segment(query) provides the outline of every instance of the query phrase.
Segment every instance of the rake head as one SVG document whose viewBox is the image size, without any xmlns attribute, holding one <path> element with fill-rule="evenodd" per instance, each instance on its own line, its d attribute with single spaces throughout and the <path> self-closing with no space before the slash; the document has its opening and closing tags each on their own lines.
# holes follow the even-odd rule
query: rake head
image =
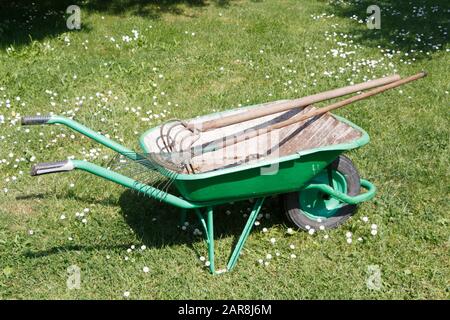
<svg viewBox="0 0 450 320">
<path fill-rule="evenodd" d="M 190 150 L 192 146 L 200 137 L 197 131 L 184 121 L 177 119 L 171 119 L 160 126 L 160 138 L 162 145 L 158 143 L 158 146 L 162 152 L 179 152 L 186 151 Z"/>
</svg>

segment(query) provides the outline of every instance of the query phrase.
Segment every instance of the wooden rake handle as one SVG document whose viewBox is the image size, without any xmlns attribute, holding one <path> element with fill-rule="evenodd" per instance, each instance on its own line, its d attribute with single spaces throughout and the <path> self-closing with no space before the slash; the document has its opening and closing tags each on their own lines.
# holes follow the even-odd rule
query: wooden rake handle
<svg viewBox="0 0 450 320">
<path fill-rule="evenodd" d="M 233 144 L 236 144 L 245 140 L 250 139 L 273 130 L 279 129 L 289 125 L 303 121 L 310 118 L 324 114 L 330 111 L 347 105 L 357 101 L 362 100 L 385 91 L 419 79 L 424 77 L 428 74 L 426 72 L 422 72 L 415 75 L 399 80 L 369 91 L 349 98 L 322 108 L 314 110 L 305 114 L 294 116 L 287 120 L 264 128 L 259 130 L 253 130 L 249 132 L 243 132 L 232 139 L 219 139 L 212 142 L 213 148 L 209 148 L 212 150 L 216 150 L 221 149 Z"/>
<path fill-rule="evenodd" d="M 323 92 L 293 100 L 291 100 L 274 105 L 271 104 L 254 109 L 241 113 L 224 117 L 217 119 L 206 121 L 200 124 L 187 124 L 187 128 L 193 131 L 198 131 L 203 132 L 246 121 L 288 110 L 296 108 L 301 108 L 312 104 L 346 95 L 360 91 L 377 87 L 400 80 L 401 79 L 399 75 L 393 75 L 377 79 L 376 79 L 354 85 Z"/>
<path fill-rule="evenodd" d="M 424 71 L 417 74 L 385 85 L 360 94 L 319 109 L 317 109 L 302 115 L 292 117 L 291 119 L 278 123 L 271 126 L 267 127 L 268 130 L 278 129 L 295 123 L 303 121 L 310 118 L 324 114 L 328 112 L 342 107 L 357 101 L 362 100 L 385 91 L 402 85 L 419 79 L 424 77 L 428 74 Z"/>
</svg>

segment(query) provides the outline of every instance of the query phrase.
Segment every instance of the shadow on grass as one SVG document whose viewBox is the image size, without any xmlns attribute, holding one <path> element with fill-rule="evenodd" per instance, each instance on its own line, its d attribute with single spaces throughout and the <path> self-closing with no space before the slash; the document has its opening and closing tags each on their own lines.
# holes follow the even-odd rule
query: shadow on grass
<svg viewBox="0 0 450 320">
<path fill-rule="evenodd" d="M 75 201 L 90 204 L 94 203 L 104 206 L 108 206 L 113 207 L 117 206 L 117 201 L 113 196 L 99 200 L 94 197 L 86 197 L 80 196 L 71 190 L 69 190 L 66 195 L 62 194 L 56 195 L 56 198 L 59 199 L 65 200 L 69 198 Z M 35 193 L 19 195 L 14 198 L 18 201 L 24 201 L 29 200 L 44 199 L 54 195 L 50 192 L 41 192 L 39 193 Z"/>
<path fill-rule="evenodd" d="M 203 236 L 194 236 L 193 231 L 197 229 L 204 233 L 201 225 L 193 210 L 188 210 L 187 219 L 189 224 L 184 232 L 180 227 L 181 210 L 162 202 L 143 196 L 141 196 L 128 189 L 121 197 L 119 202 L 125 219 L 128 224 L 145 245 L 158 248 L 175 245 L 186 244 L 192 248 L 192 243 L 205 241 Z M 225 205 L 214 207 L 214 238 L 218 239 L 226 237 L 233 236 L 234 240 L 233 247 L 237 241 L 247 220 L 243 215 L 249 211 L 253 205 L 247 201 L 242 201 L 234 204 Z M 282 214 L 278 197 L 266 199 L 263 208 L 261 212 L 269 212 L 273 213 L 270 220 L 264 219 L 260 220 L 267 228 L 274 224 L 282 223 Z M 232 213 L 229 215 L 225 214 L 228 209 Z"/>
<path fill-rule="evenodd" d="M 335 1 L 328 9 L 329 13 L 348 18 L 353 18 L 356 20 L 364 20 L 363 24 L 349 30 L 353 37 L 354 42 L 367 46 L 386 48 L 397 51 L 407 52 L 418 58 L 427 57 L 426 52 L 440 50 L 449 42 L 450 1 L 446 0 L 411 0 L 407 1 L 389 0 L 354 0 L 345 2 Z M 379 5 L 381 14 L 380 20 L 381 24 L 381 29 L 367 29 L 365 20 L 369 15 L 366 11 L 370 5 Z"/>
<path fill-rule="evenodd" d="M 231 0 L 136 0 L 88 0 L 78 4 L 72 0 L 63 0 L 57 1 L 45 0 L 41 1 L 33 0 L 0 1 L 0 48 L 12 46 L 19 47 L 30 44 L 34 40 L 41 40 L 48 37 L 54 37 L 71 30 L 67 29 L 66 20 L 71 15 L 65 12 L 70 5 L 76 4 L 80 7 L 81 11 L 82 32 L 89 32 L 89 26 L 83 22 L 83 12 L 94 12 L 111 14 L 116 15 L 136 15 L 153 19 L 157 19 L 163 14 L 168 13 L 182 15 L 184 12 L 180 5 L 185 5 L 191 7 L 203 7 L 212 4 L 222 7 L 227 7 Z"/>
<path fill-rule="evenodd" d="M 88 251 L 111 250 L 115 250 L 120 249 L 124 250 L 130 248 L 131 244 L 113 245 L 97 245 L 93 246 L 81 245 L 69 245 L 52 247 L 46 250 L 36 251 L 26 251 L 23 255 L 27 258 L 39 258 L 57 254 L 64 253 L 68 251 Z"/>
<path fill-rule="evenodd" d="M 119 199 L 119 204 L 126 222 L 143 244 L 150 248 L 163 248 L 169 246 L 186 245 L 198 255 L 193 243 L 204 242 L 206 252 L 206 243 L 203 236 L 195 236 L 192 231 L 196 228 L 203 232 L 202 228 L 193 210 L 188 211 L 187 220 L 190 224 L 184 232 L 179 226 L 180 220 L 180 210 L 164 203 L 138 194 L 131 190 L 126 190 Z M 235 204 L 214 207 L 214 238 L 218 239 L 233 236 L 233 244 L 230 248 L 229 255 L 236 244 L 247 220 L 242 216 L 254 205 L 246 201 L 242 201 Z M 70 251 L 89 251 L 127 249 L 133 244 L 94 245 L 67 245 L 54 247 L 40 251 L 27 251 L 24 255 L 28 258 L 38 258 Z M 261 226 L 269 227 L 275 224 L 283 223 L 283 213 L 280 209 L 280 199 L 276 197 L 268 197 L 261 212 L 271 212 L 271 219 L 261 219 Z M 231 215 L 226 214 L 227 209 L 231 211 Z"/>
</svg>

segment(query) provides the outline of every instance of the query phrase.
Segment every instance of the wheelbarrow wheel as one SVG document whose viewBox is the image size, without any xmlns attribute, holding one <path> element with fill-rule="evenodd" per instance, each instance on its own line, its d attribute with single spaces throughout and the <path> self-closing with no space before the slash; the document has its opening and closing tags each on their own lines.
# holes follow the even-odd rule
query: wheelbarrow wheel
<svg viewBox="0 0 450 320">
<path fill-rule="evenodd" d="M 289 221 L 302 230 L 308 230 L 312 228 L 318 231 L 321 226 L 327 229 L 335 228 L 344 222 L 355 213 L 357 206 L 343 203 L 338 200 L 327 195 L 318 190 L 310 189 L 312 190 L 303 190 L 286 194 L 284 196 L 285 213 Z M 356 168 L 348 157 L 341 155 L 334 162 L 330 164 L 333 187 L 337 190 L 352 196 L 358 195 L 360 191 L 360 179 L 359 174 Z M 330 177 L 329 170 L 325 169 L 311 180 L 312 183 L 330 183 Z"/>
</svg>

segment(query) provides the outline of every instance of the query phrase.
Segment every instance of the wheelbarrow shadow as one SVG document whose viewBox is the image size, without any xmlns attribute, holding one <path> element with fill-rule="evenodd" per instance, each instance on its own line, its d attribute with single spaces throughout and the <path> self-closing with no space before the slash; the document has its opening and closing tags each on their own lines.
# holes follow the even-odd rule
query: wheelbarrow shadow
<svg viewBox="0 0 450 320">
<path fill-rule="evenodd" d="M 140 242 L 150 248 L 163 248 L 169 246 L 186 245 L 198 255 L 200 254 L 193 244 L 205 241 L 203 235 L 194 235 L 194 229 L 203 230 L 193 210 L 188 210 L 187 220 L 188 224 L 184 230 L 180 226 L 181 210 L 165 203 L 143 195 L 131 190 L 125 190 L 120 197 L 118 203 L 125 221 L 133 231 Z M 214 238 L 217 239 L 234 236 L 232 247 L 236 244 L 247 220 L 245 216 L 253 205 L 248 201 L 241 201 L 236 203 L 214 207 L 215 233 Z M 42 251 L 25 251 L 25 256 L 29 258 L 38 258 L 69 251 L 81 251 L 127 249 L 134 243 L 129 243 L 106 245 L 69 245 L 53 247 Z M 266 200 L 262 213 L 270 213 L 270 219 L 261 219 L 261 226 L 269 227 L 274 224 L 283 223 L 282 214 L 278 197 L 271 197 Z M 44 198 L 46 194 L 34 194 L 18 197 L 18 200 L 33 198 Z M 104 204 L 111 205 L 117 205 L 108 200 Z M 79 202 L 83 200 L 78 198 Z"/>
<path fill-rule="evenodd" d="M 194 229 L 204 232 L 193 210 L 187 210 L 187 224 L 185 228 L 181 228 L 181 210 L 165 203 L 139 194 L 131 190 L 127 190 L 120 196 L 119 203 L 125 220 L 130 227 L 135 233 L 142 243 L 148 247 L 159 248 L 177 245 L 186 245 L 199 255 L 193 243 L 206 241 L 202 235 L 194 235 Z M 214 207 L 214 238 L 219 239 L 232 236 L 233 238 L 233 248 L 237 242 L 247 220 L 246 216 L 249 212 L 253 204 L 248 201 L 242 201 Z M 272 225 L 283 223 L 284 221 L 280 208 L 280 199 L 277 197 L 270 197 L 266 201 L 263 207 L 262 212 L 264 216 L 261 220 L 261 226 L 269 227 Z M 270 216 L 269 220 L 266 217 L 268 212 Z"/>
</svg>

